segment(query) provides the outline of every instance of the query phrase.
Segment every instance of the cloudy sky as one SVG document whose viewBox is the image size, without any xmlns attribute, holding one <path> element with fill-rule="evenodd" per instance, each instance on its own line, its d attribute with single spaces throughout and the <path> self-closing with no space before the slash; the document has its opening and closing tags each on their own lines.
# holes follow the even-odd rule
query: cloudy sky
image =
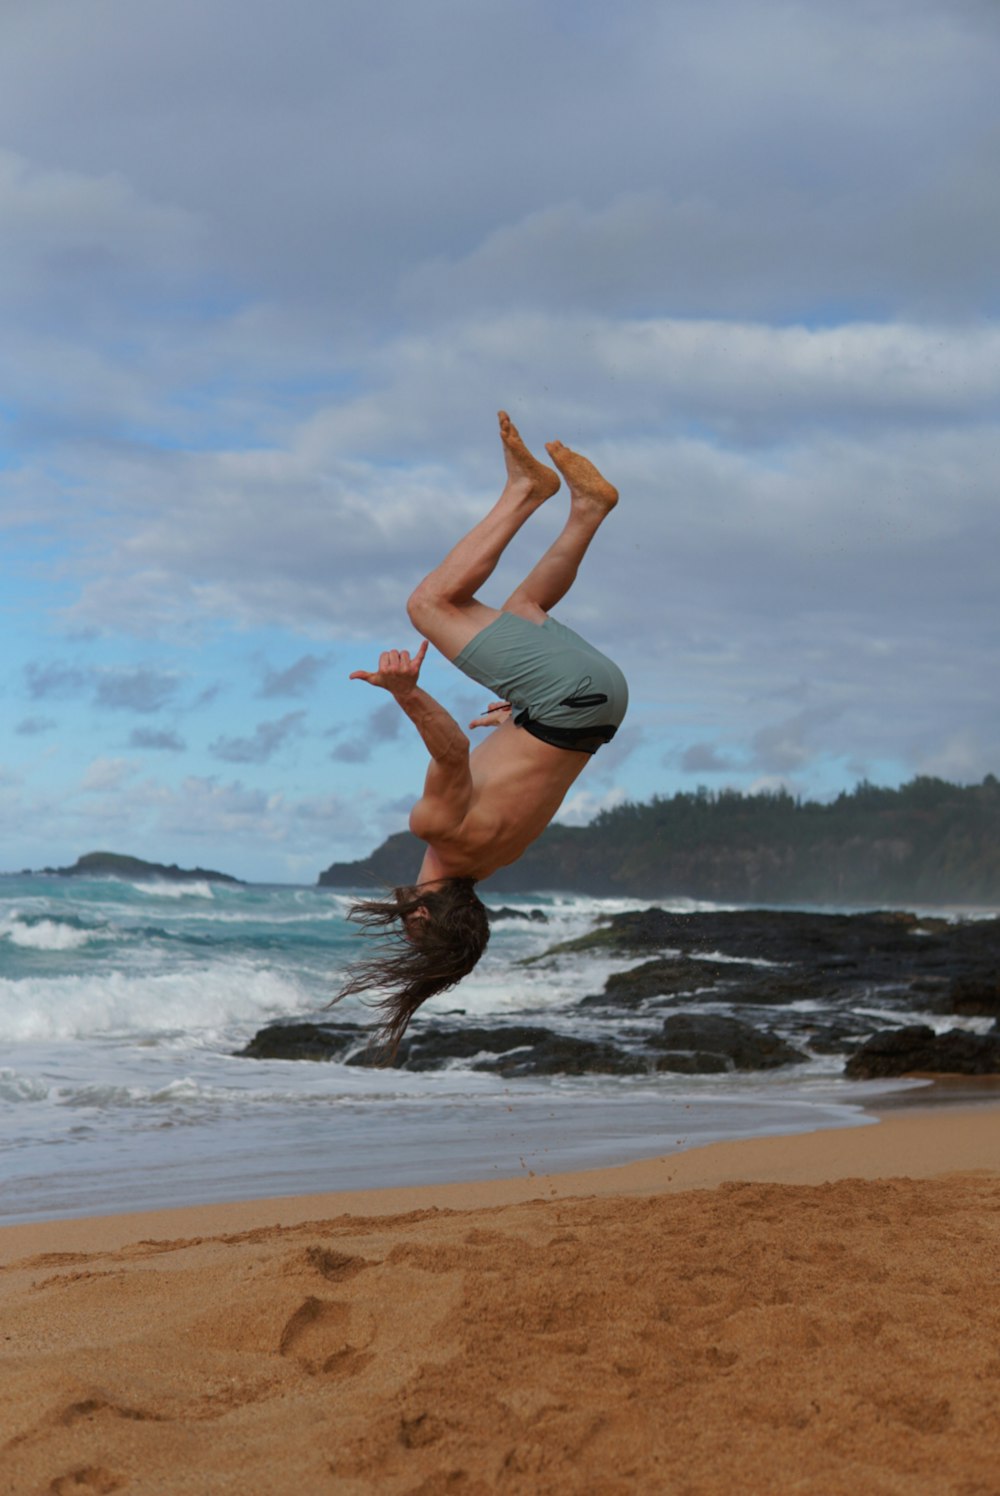
<svg viewBox="0 0 1000 1496">
<path fill-rule="evenodd" d="M 404 821 L 423 774 L 422 748 L 387 696 L 346 678 L 388 646 L 416 646 L 403 610 L 408 590 L 500 491 L 495 409 L 506 406 L 534 445 L 556 436 L 593 456 L 623 492 L 560 615 L 618 658 L 632 681 L 632 710 L 615 743 L 591 764 L 564 811 L 578 823 L 604 805 L 697 786 L 778 786 L 825 798 L 865 777 L 892 785 L 924 772 L 969 782 L 1000 769 L 998 606 L 1000 407 L 1000 9 L 991 0 L 380 0 L 5 0 L 0 10 L 0 520 L 3 524 L 0 767 L 0 869 L 63 863 L 101 847 L 264 879 L 311 882 L 330 860 L 362 855 Z M 497 602 L 549 541 L 563 513 L 561 496 L 519 536 L 486 598 Z M 485 704 L 480 690 L 435 659 L 424 681 L 464 722 Z"/>
</svg>

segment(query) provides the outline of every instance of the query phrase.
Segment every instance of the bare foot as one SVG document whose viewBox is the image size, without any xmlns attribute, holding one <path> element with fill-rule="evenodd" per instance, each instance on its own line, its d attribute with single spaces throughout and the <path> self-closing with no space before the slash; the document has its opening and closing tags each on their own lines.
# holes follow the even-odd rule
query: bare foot
<svg viewBox="0 0 1000 1496">
<path fill-rule="evenodd" d="M 560 488 L 560 479 L 553 470 L 536 459 L 527 448 L 507 413 L 501 410 L 498 416 L 508 478 L 508 487 L 524 489 L 524 494 L 540 503 L 553 495 Z"/>
<path fill-rule="evenodd" d="M 602 475 L 588 459 L 568 448 L 558 441 L 546 443 L 546 449 L 569 486 L 572 502 L 599 506 L 606 514 L 618 503 L 618 492 Z"/>
</svg>

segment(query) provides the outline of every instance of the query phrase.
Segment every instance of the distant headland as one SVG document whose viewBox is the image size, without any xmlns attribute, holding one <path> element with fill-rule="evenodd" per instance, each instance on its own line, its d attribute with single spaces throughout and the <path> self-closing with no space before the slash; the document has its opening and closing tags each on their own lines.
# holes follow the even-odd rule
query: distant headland
<svg viewBox="0 0 1000 1496">
<path fill-rule="evenodd" d="M 234 885 L 242 884 L 243 880 L 221 872 L 199 868 L 183 869 L 176 865 L 166 865 L 124 855 L 103 851 L 98 851 L 82 855 L 73 866 L 62 868 L 47 867 L 41 870 L 45 874 L 67 877 L 115 878 L 135 882 L 177 882 L 184 883 L 208 881 Z"/>
<path fill-rule="evenodd" d="M 751 794 L 703 789 L 607 809 L 584 827 L 551 825 L 519 861 L 483 882 L 492 893 L 540 891 L 650 899 L 686 897 L 713 901 L 789 905 L 994 905 L 1000 902 L 1000 781 L 990 773 L 979 785 L 959 786 L 924 775 L 894 790 L 863 782 L 829 803 L 801 800 L 784 791 Z M 420 864 L 422 844 L 406 831 L 392 836 L 365 860 L 334 863 L 319 875 L 319 886 L 365 888 L 411 883 Z"/>
</svg>

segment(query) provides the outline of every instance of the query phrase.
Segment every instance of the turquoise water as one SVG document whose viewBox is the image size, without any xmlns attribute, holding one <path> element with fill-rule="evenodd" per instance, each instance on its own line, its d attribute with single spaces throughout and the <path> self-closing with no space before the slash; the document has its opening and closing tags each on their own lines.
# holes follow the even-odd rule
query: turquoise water
<svg viewBox="0 0 1000 1496">
<path fill-rule="evenodd" d="M 0 1218 L 11 1221 L 250 1197 L 579 1168 L 665 1153 L 717 1138 L 862 1122 L 866 1090 L 839 1080 L 840 1062 L 828 1058 L 761 1076 L 560 1078 L 508 1081 L 454 1064 L 445 1071 L 424 1073 L 236 1057 L 260 1025 L 280 1016 L 321 1016 L 360 937 L 345 920 L 348 896 L 310 887 L 171 884 L 8 876 L 0 882 Z M 503 900 L 516 908 L 544 910 L 548 924 L 508 921 L 496 924 L 486 956 L 472 977 L 428 1006 L 429 1018 L 457 1010 L 476 1020 L 527 1017 L 586 1035 L 593 1020 L 573 1009 L 579 996 L 599 990 L 608 974 L 633 963 L 576 955 L 524 969 L 517 961 L 591 928 L 597 914 L 635 906 L 624 901 L 547 896 Z M 337 1008 L 338 1016 L 364 1022 L 367 1013 L 357 1000 Z"/>
</svg>

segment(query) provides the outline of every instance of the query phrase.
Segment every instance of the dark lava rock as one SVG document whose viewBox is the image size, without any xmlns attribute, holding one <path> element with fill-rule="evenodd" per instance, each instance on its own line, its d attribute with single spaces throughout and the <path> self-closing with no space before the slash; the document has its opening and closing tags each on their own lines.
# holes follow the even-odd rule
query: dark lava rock
<svg viewBox="0 0 1000 1496">
<path fill-rule="evenodd" d="M 664 1021 L 661 1034 L 648 1041 L 651 1047 L 673 1054 L 684 1052 L 721 1056 L 726 1063 L 724 1067 L 742 1070 L 768 1069 L 804 1061 L 808 1058 L 769 1030 L 759 1030 L 739 1020 L 718 1015 L 686 1014 L 669 1015 Z"/>
<path fill-rule="evenodd" d="M 243 881 L 225 873 L 202 868 L 184 869 L 175 864 L 166 865 L 122 854 L 100 851 L 81 855 L 72 867 L 42 869 L 44 873 L 64 877 L 115 878 L 121 880 L 144 882 L 170 882 L 185 883 L 206 881 L 242 886 Z"/>
<path fill-rule="evenodd" d="M 948 1010 L 956 1014 L 969 1015 L 1000 1015 L 1000 972 L 975 974 L 956 980 L 950 988 Z"/>
<path fill-rule="evenodd" d="M 824 1024 L 812 1022 L 804 1023 L 793 1037 L 817 1054 L 844 1054 L 854 1052 L 866 1036 L 867 1026 L 862 1031 L 860 1019 L 852 1022 Z"/>
<path fill-rule="evenodd" d="M 873 1002 L 911 1011 L 1000 1013 L 1000 918 L 953 922 L 900 911 L 877 911 L 838 915 L 806 911 L 752 909 L 673 913 L 655 907 L 611 916 L 586 936 L 556 946 L 530 963 L 555 954 L 593 951 L 604 955 L 653 957 L 635 970 L 611 977 L 603 994 L 581 1000 L 587 1008 L 634 1008 L 683 992 L 687 1003 L 723 1001 L 752 1007 L 785 1005 L 805 999 L 839 1009 Z M 693 958 L 704 955 L 699 972 Z"/>
<path fill-rule="evenodd" d="M 953 924 L 900 911 L 878 911 L 839 915 L 790 910 L 742 910 L 671 913 L 655 907 L 611 916 L 588 935 L 556 947 L 554 951 L 591 949 L 628 955 L 670 950 L 686 954 L 724 952 L 727 956 L 786 964 L 801 963 L 809 970 L 862 975 L 867 981 L 898 978 L 902 969 L 922 978 L 952 969 L 953 975 L 1000 965 L 1000 918 Z"/>
<path fill-rule="evenodd" d="M 916 1072 L 979 1075 L 1000 1073 L 1000 1034 L 978 1035 L 954 1029 L 938 1036 L 927 1025 L 910 1025 L 898 1029 L 878 1031 L 847 1062 L 844 1073 L 848 1078 L 863 1079 L 903 1075 Z"/>
<path fill-rule="evenodd" d="M 827 999 L 838 991 L 837 984 L 803 971 L 764 969 L 747 962 L 724 962 L 683 957 L 656 958 L 626 972 L 612 974 L 607 980 L 603 994 L 587 996 L 578 1003 L 579 1007 L 635 1008 L 659 997 L 684 996 L 686 1001 L 716 1001 L 723 995 L 726 1002 L 766 1006 L 788 1004 L 806 999 L 817 1000 Z"/>
<path fill-rule="evenodd" d="M 418 1071 L 442 1069 L 451 1059 L 467 1060 L 483 1053 L 505 1053 L 512 1050 L 522 1051 L 553 1038 L 553 1031 L 545 1027 L 524 1025 L 505 1025 L 493 1027 L 446 1028 L 433 1026 L 412 1029 L 403 1039 L 391 1065 L 396 1068 Z M 383 1062 L 377 1051 L 365 1050 L 351 1056 L 346 1063 L 354 1066 L 375 1067 Z"/>
<path fill-rule="evenodd" d="M 627 1008 L 637 1007 L 649 999 L 714 986 L 724 972 L 736 970 L 754 971 L 752 967 L 735 968 L 724 964 L 680 958 L 659 958 L 645 963 L 628 971 L 613 974 L 607 979 L 603 994 L 586 997 L 577 1005 L 581 1007 L 608 1006 Z"/>
<path fill-rule="evenodd" d="M 624 1051 L 611 1044 L 574 1038 L 570 1036 L 552 1034 L 547 1038 L 528 1049 L 506 1054 L 493 1061 L 481 1061 L 472 1067 L 477 1070 L 488 1071 L 509 1077 L 555 1074 L 579 1075 L 588 1073 L 629 1074 L 648 1073 L 649 1060 Z"/>
<path fill-rule="evenodd" d="M 260 1030 L 240 1053 L 241 1057 L 340 1061 L 354 1067 L 375 1068 L 384 1065 L 414 1071 L 439 1070 L 453 1060 L 471 1061 L 477 1056 L 493 1054 L 497 1059 L 481 1059 L 471 1068 L 509 1076 L 600 1073 L 617 1074 L 647 1073 L 651 1060 L 613 1045 L 561 1035 L 546 1027 L 534 1025 L 508 1025 L 459 1028 L 438 1027 L 414 1028 L 405 1036 L 391 1061 L 369 1044 L 370 1030 L 358 1026 L 279 1021 Z"/>
<path fill-rule="evenodd" d="M 806 1000 L 815 1001 L 828 1000 L 843 989 L 839 983 L 799 969 L 790 971 L 777 969 L 763 970 L 752 966 L 753 977 L 748 980 L 738 979 L 735 988 L 726 992 L 726 1001 L 765 1006 L 778 1006 Z M 743 967 L 734 967 L 739 972 Z"/>
<path fill-rule="evenodd" d="M 526 920 L 538 923 L 548 923 L 549 917 L 543 911 L 536 909 L 528 911 L 517 910 L 507 906 L 496 909 L 487 907 L 486 912 L 490 924 L 504 920 Z"/>
<path fill-rule="evenodd" d="M 354 1024 L 319 1024 L 312 1022 L 291 1022 L 279 1021 L 260 1029 L 239 1053 L 239 1057 L 323 1061 L 339 1060 L 359 1045 L 367 1043 L 368 1031 Z"/>
</svg>

